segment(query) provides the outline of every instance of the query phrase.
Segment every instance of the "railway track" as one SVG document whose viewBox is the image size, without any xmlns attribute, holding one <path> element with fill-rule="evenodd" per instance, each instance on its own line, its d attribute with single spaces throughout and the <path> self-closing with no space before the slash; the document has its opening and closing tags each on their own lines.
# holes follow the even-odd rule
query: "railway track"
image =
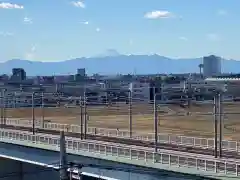
<svg viewBox="0 0 240 180">
<path fill-rule="evenodd" d="M 145 147 L 153 148 L 155 147 L 155 143 L 153 142 L 140 140 L 130 139 L 126 139 L 114 137 L 96 135 L 88 134 L 86 134 L 86 139 L 92 140 L 96 140 L 110 142 L 123 144 L 128 145 L 142 146 Z M 208 149 L 195 147 L 188 147 L 183 145 L 179 145 L 163 143 L 158 143 L 157 145 L 158 149 L 172 150 L 175 151 L 192 153 L 206 155 L 210 155 L 214 156 L 214 150 L 209 148 Z M 32 128 L 30 127 L 17 126 L 7 125 L 1 125 L 1 128 L 15 130 L 19 130 L 23 131 L 32 132 Z M 229 151 L 223 150 L 222 153 L 222 157 L 227 158 L 240 159 L 240 155 L 236 152 Z M 35 131 L 37 133 L 41 133 L 55 135 L 59 135 L 59 131 L 53 130 L 36 128 Z M 78 138 L 80 138 L 82 133 L 65 132 L 66 136 Z M 85 134 L 82 134 L 83 138 Z"/>
</svg>

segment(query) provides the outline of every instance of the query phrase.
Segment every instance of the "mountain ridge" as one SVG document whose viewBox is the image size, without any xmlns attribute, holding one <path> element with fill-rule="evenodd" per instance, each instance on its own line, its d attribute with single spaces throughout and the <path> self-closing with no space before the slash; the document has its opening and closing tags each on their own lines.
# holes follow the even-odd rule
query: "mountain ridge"
<svg viewBox="0 0 240 180">
<path fill-rule="evenodd" d="M 1 74 L 11 74 L 11 68 L 24 68 L 28 76 L 43 75 L 58 75 L 75 74 L 78 67 L 79 68 L 86 68 L 86 72 L 90 75 L 96 73 L 105 75 L 114 74 L 134 74 L 132 73 L 141 74 L 174 73 L 192 73 L 199 72 L 198 64 L 202 63 L 202 58 L 171 58 L 163 56 L 157 54 L 147 55 L 125 55 L 119 54 L 115 51 L 111 50 L 109 55 L 102 56 L 96 57 L 84 57 L 55 62 L 30 61 L 30 60 L 13 59 L 5 62 L 0 63 L 0 70 Z M 223 72 L 231 73 L 238 73 L 240 68 L 240 61 L 234 60 L 230 60 L 222 59 L 222 68 Z"/>
</svg>

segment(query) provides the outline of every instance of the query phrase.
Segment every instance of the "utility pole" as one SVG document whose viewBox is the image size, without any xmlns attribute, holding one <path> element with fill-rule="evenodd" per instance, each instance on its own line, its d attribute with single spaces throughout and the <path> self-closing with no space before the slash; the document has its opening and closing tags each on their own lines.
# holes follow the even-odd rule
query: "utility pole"
<svg viewBox="0 0 240 180">
<path fill-rule="evenodd" d="M 130 138 L 132 138 L 132 89 L 130 89 L 129 92 L 129 126 Z"/>
<path fill-rule="evenodd" d="M 156 154 L 158 150 L 157 144 L 158 146 L 158 116 L 157 109 L 156 94 L 156 90 L 154 87 L 154 122 L 155 136 L 155 150 Z"/>
<path fill-rule="evenodd" d="M 64 131 L 61 131 L 60 134 L 60 172 L 59 170 L 60 174 L 60 180 L 69 180 L 67 169 L 68 169 L 67 159 L 65 138 Z"/>
<path fill-rule="evenodd" d="M 35 133 L 35 102 L 34 104 L 35 96 L 35 92 L 33 92 L 32 95 L 32 130 L 33 136 Z"/>
<path fill-rule="evenodd" d="M 214 96 L 214 134 L 215 132 L 214 139 L 214 155 L 216 159 L 218 156 L 218 122 L 217 118 L 218 106 L 217 108 L 218 102 L 217 104 L 218 100 L 218 96 L 216 93 Z"/>
</svg>

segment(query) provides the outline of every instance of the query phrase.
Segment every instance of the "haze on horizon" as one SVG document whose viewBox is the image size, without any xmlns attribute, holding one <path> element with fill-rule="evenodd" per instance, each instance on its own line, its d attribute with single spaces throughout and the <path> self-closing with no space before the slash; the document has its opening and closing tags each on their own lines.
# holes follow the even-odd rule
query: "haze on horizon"
<svg viewBox="0 0 240 180">
<path fill-rule="evenodd" d="M 0 31 L 0 63 L 12 59 L 25 59 L 35 61 L 60 61 L 82 57 L 92 57 L 97 56 L 103 53 L 108 49 L 113 49 L 120 54 L 157 54 L 172 58 L 195 58 L 213 54 L 220 56 L 227 59 L 240 59 L 240 53 L 238 49 L 240 38 L 239 34 L 240 28 L 240 12 L 238 8 L 240 4 L 240 0 L 211 0 L 194 1 L 184 0 L 179 1 L 171 0 L 157 0 L 141 1 L 133 0 L 129 1 L 125 0 L 119 1 L 106 0 L 98 1 L 92 0 L 82 1 L 66 0 L 52 1 L 43 0 L 39 1 L 17 0 L 2 0 L 0 3 L 0 18 L 1 22 Z"/>
</svg>

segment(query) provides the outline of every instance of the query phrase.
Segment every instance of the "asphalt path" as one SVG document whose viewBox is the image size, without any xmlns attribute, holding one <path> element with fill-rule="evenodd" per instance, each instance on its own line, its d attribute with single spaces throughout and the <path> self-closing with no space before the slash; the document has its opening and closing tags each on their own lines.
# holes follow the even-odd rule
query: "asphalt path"
<svg viewBox="0 0 240 180">
<path fill-rule="evenodd" d="M 109 142 L 118 143 L 128 145 L 142 146 L 143 147 L 155 148 L 155 143 L 153 142 L 140 140 L 130 139 L 119 138 L 115 137 L 103 136 L 98 135 L 86 134 L 86 138 L 85 139 L 84 134 L 79 133 L 65 132 L 65 135 L 69 137 L 81 138 L 81 134 L 83 139 L 95 140 Z M 211 148 L 207 149 L 207 148 L 196 147 L 192 147 L 181 145 L 172 144 L 164 143 L 157 143 L 157 148 L 160 149 L 176 151 L 187 153 L 192 153 L 206 155 L 214 156 L 214 150 Z M 32 128 L 30 127 L 17 126 L 7 125 L 1 125 L 1 128 L 14 130 L 18 130 L 23 131 L 32 132 Z M 222 157 L 227 158 L 236 159 L 240 159 L 240 155 L 236 152 L 228 151 L 223 149 L 222 153 Z M 36 128 L 35 131 L 37 133 L 41 133 L 55 135 L 60 135 L 60 132 L 55 130 L 42 129 Z"/>
</svg>

